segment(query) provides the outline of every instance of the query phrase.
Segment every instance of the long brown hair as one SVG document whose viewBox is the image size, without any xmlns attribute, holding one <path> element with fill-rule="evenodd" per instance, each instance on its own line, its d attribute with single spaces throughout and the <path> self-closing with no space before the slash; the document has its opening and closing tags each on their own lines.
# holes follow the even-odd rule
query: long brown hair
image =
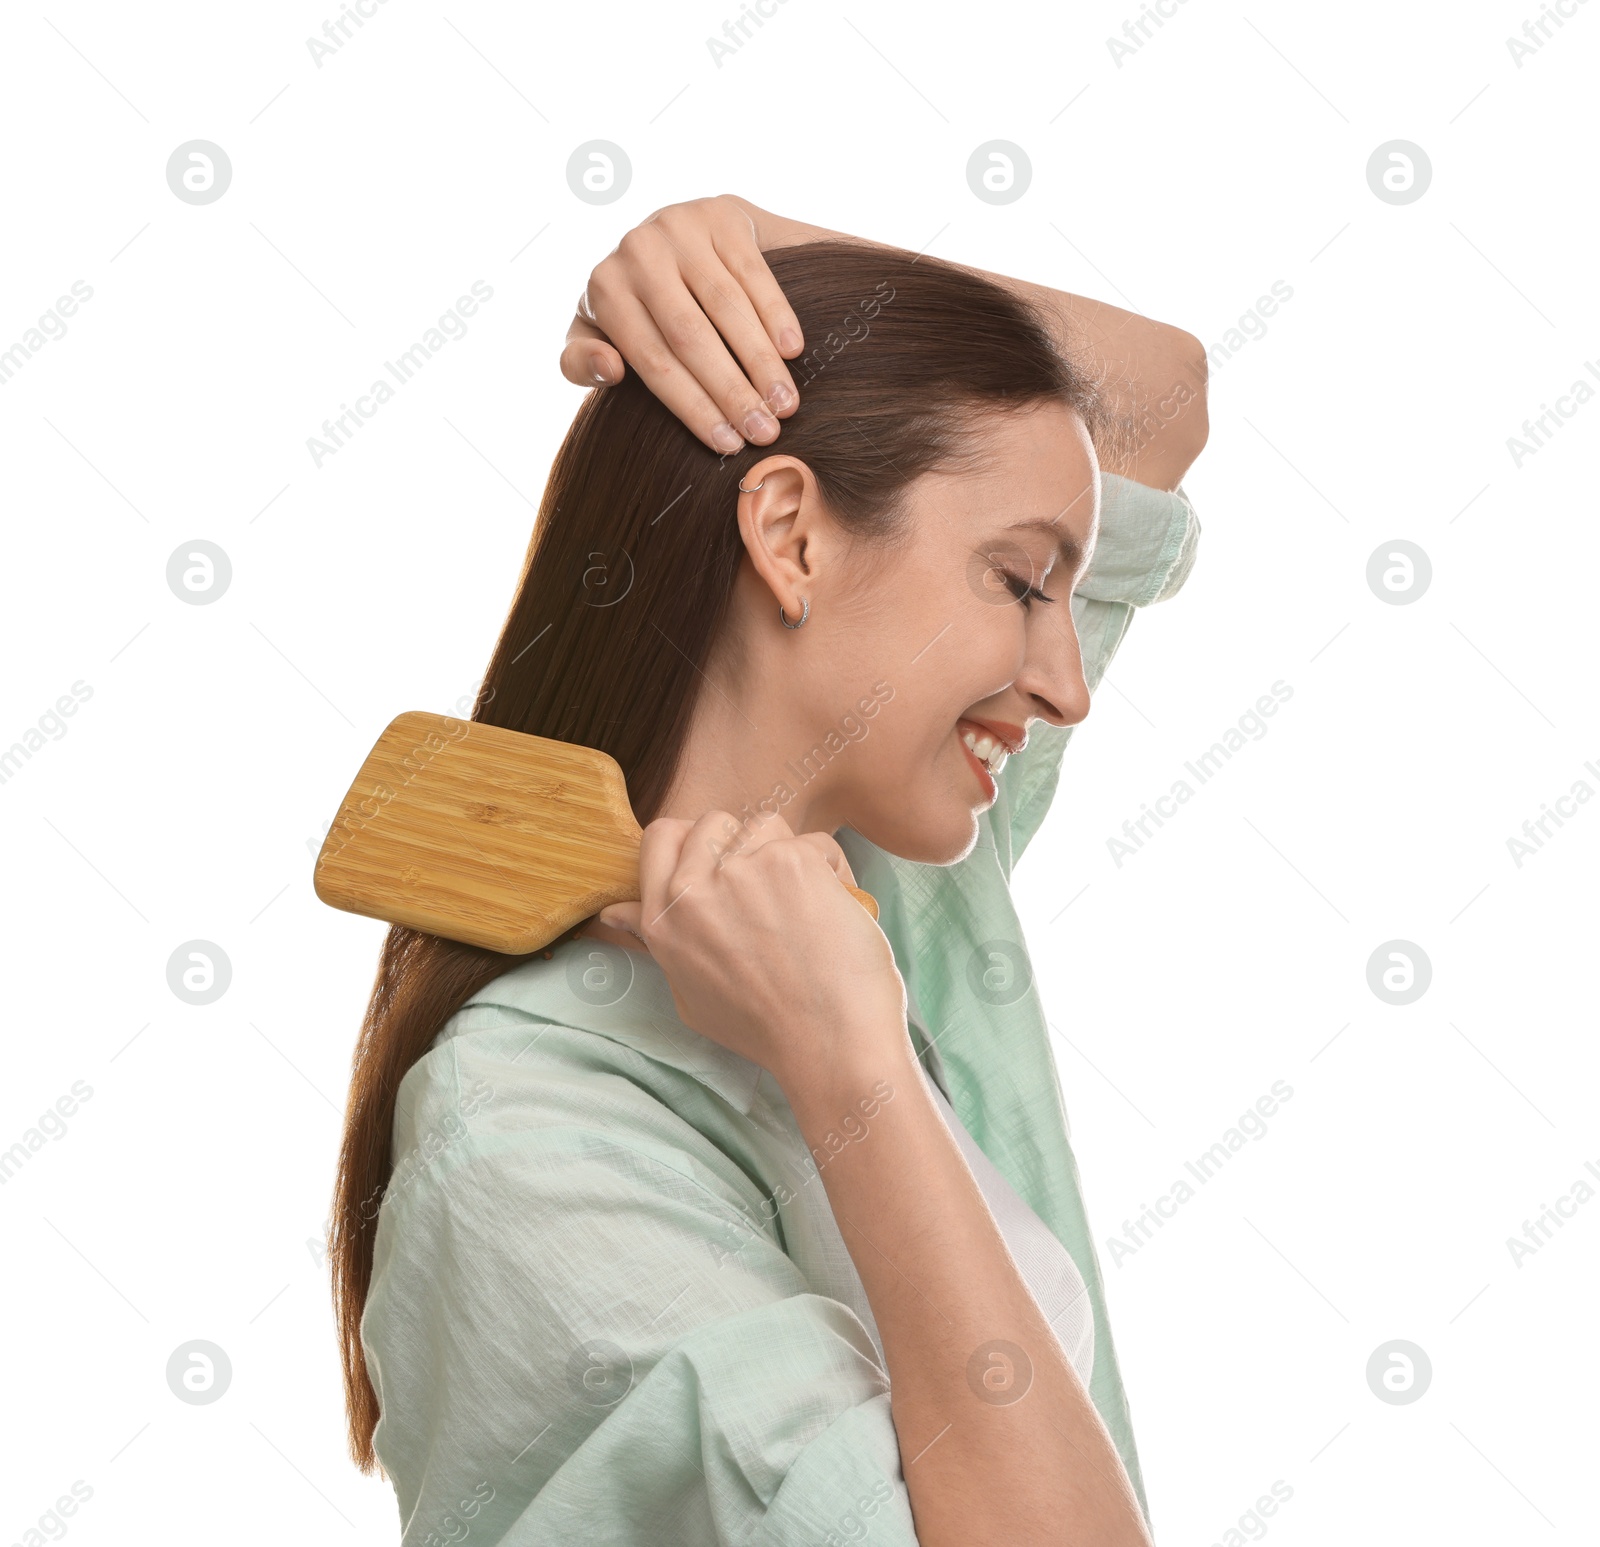
<svg viewBox="0 0 1600 1547">
<path fill-rule="evenodd" d="M 513 602 L 477 697 L 473 720 L 599 748 L 618 760 L 640 823 L 651 820 L 670 783 L 744 550 L 735 519 L 736 484 L 767 449 L 753 445 L 726 459 L 709 452 L 631 373 L 618 385 L 589 393 L 555 457 Z M 965 270 L 897 250 L 820 242 L 766 254 L 810 346 L 790 367 L 802 399 L 774 447 L 806 462 L 833 517 L 855 534 L 874 541 L 894 537 L 902 524 L 901 495 L 917 476 L 951 463 L 967 447 L 973 409 L 1015 410 L 1053 398 L 1078 409 L 1097 438 L 1107 425 L 1089 376 L 1055 347 L 1039 318 L 1011 292 Z M 378 1209 L 392 1172 L 391 1142 L 398 1086 L 453 1014 L 478 990 L 523 960 L 396 926 L 386 936 L 355 1053 L 331 1220 L 330 1259 L 352 1455 L 363 1472 L 377 1464 L 371 1439 L 380 1413 L 361 1345 L 360 1326 L 372 1272 Z"/>
</svg>

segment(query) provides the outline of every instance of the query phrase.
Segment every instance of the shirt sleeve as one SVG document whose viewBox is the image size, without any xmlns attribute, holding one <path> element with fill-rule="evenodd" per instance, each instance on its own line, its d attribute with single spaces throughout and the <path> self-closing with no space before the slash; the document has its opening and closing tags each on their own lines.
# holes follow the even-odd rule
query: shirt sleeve
<svg viewBox="0 0 1600 1547">
<path fill-rule="evenodd" d="M 1164 601 L 1179 590 L 1194 567 L 1200 524 L 1183 490 L 1164 492 L 1113 474 L 1102 473 L 1100 529 L 1089 567 L 1075 590 L 1071 605 L 1081 647 L 1085 678 L 1091 693 L 1096 692 L 1137 608 Z M 1002 773 L 1002 798 L 994 814 L 996 843 L 1007 876 L 1041 824 L 1057 789 L 1062 758 L 1074 727 L 1033 726 L 1026 751 L 1008 761 Z"/>
<path fill-rule="evenodd" d="M 773 1209 L 747 1171 L 623 1073 L 588 1068 L 565 1075 L 546 1066 L 537 1082 L 496 1092 L 493 1104 L 384 1200 L 362 1337 L 383 1413 L 374 1444 L 399 1498 L 405 1547 L 437 1547 L 461 1540 L 518 1545 L 604 1542 L 613 1547 L 826 1547 L 856 1541 L 916 1547 L 885 1375 L 866 1327 L 844 1303 L 814 1293 L 783 1249 Z M 397 1151 L 420 1121 L 408 1113 L 397 1129 Z"/>
</svg>

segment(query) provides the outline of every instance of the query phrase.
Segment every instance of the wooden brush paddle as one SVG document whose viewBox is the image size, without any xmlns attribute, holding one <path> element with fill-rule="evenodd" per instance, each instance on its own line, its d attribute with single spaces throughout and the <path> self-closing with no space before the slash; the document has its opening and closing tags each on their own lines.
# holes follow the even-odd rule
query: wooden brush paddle
<svg viewBox="0 0 1600 1547">
<path fill-rule="evenodd" d="M 535 952 L 610 903 L 639 899 L 638 857 L 642 831 L 631 810 L 622 769 L 611 756 L 594 749 L 418 710 L 394 718 L 367 756 L 342 803 L 317 858 L 313 885 L 319 898 L 334 907 L 510 955 Z M 875 920 L 879 911 L 871 894 L 849 888 Z"/>
</svg>

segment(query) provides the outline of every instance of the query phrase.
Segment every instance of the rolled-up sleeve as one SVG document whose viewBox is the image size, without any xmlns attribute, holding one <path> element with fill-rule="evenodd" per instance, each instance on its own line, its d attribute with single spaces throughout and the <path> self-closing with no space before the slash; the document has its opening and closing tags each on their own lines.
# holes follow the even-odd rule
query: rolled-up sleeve
<svg viewBox="0 0 1600 1547">
<path fill-rule="evenodd" d="M 810 1547 L 857 1541 L 916 1547 L 885 1375 L 866 1327 L 844 1303 L 815 1293 L 785 1251 L 759 1185 L 728 1156 L 625 1079 L 600 1080 L 546 1081 L 533 1109 L 511 1114 L 499 1097 L 498 1125 L 474 1124 L 383 1204 L 363 1338 L 383 1414 L 374 1443 L 397 1492 L 406 1547 L 467 1540 L 474 1543 Z"/>
<path fill-rule="evenodd" d="M 1098 689 L 1137 609 L 1169 598 L 1181 588 L 1193 568 L 1201 526 L 1182 487 L 1168 493 L 1107 472 L 1102 475 L 1100 528 L 1090 565 L 1074 592 L 1071 605 L 1081 648 L 1085 679 L 1092 694 Z M 1062 758 L 1073 727 L 1033 726 L 1025 752 L 1009 760 L 1001 776 L 1007 831 L 996 836 L 1010 842 L 1001 848 L 1008 872 L 1041 825 L 1057 787 Z"/>
</svg>

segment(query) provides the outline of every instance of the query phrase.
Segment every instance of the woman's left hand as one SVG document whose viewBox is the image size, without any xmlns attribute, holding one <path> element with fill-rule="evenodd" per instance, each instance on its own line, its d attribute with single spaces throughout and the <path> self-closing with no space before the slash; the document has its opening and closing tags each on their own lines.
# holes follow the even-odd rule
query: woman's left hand
<svg viewBox="0 0 1600 1547">
<path fill-rule="evenodd" d="M 726 194 L 667 207 L 624 235 L 616 250 L 594 269 L 569 331 L 560 362 L 565 378 L 581 386 L 616 384 L 630 362 L 648 388 L 710 448 L 728 455 L 747 443 L 768 444 L 779 435 L 778 420 L 795 411 L 799 398 L 784 361 L 801 353 L 805 344 L 799 324 L 762 256 L 758 223 L 764 212 Z"/>
</svg>

